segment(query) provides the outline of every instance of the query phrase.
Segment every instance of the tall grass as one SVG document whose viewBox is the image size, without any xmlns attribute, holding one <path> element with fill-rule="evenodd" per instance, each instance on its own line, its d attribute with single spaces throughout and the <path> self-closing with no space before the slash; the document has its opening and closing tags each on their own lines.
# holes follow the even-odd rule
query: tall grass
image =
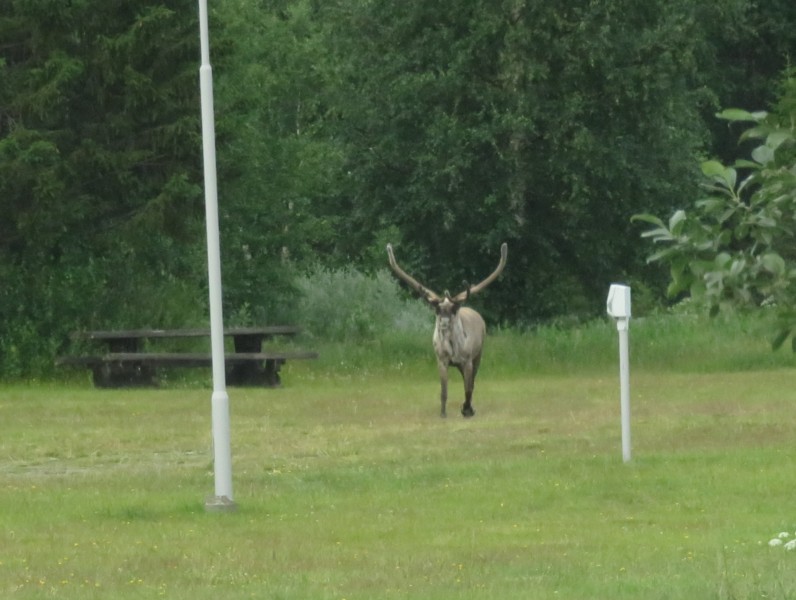
<svg viewBox="0 0 796 600">
<path fill-rule="evenodd" d="M 767 320 L 754 315 L 724 315 L 713 318 L 697 314 L 662 313 L 631 320 L 629 333 L 631 370 L 704 373 L 728 371 L 786 368 L 796 366 L 796 355 L 787 349 L 771 350 Z M 618 335 L 613 320 L 601 318 L 575 326 L 545 325 L 523 331 L 495 328 L 489 330 L 485 345 L 480 378 L 485 376 L 506 377 L 612 372 L 618 364 Z M 423 326 L 417 329 L 395 330 L 371 337 L 345 340 L 306 340 L 320 350 L 321 358 L 312 370 L 341 374 L 413 371 L 436 372 L 435 359 L 431 342 L 434 320 L 431 310 L 427 312 Z"/>
<path fill-rule="evenodd" d="M 631 368 L 677 372 L 710 372 L 791 367 L 796 364 L 794 353 L 787 351 L 772 351 L 768 338 L 769 323 L 765 315 L 730 313 L 711 318 L 696 312 L 665 311 L 641 318 L 631 319 L 629 333 Z M 528 332 L 498 331 L 489 340 L 484 362 L 504 375 L 523 372 L 531 374 L 597 372 L 612 368 L 618 361 L 618 335 L 613 320 L 600 318 L 577 326 L 561 327 L 553 325 L 542 326 Z"/>
<path fill-rule="evenodd" d="M 435 316 L 422 300 L 405 295 L 389 272 L 381 271 L 369 276 L 354 270 L 330 271 L 319 270 L 298 281 L 303 299 L 297 308 L 295 320 L 308 330 L 301 343 L 313 345 L 321 350 L 321 360 L 313 368 L 331 373 L 399 372 L 435 367 L 431 339 Z M 711 319 L 696 307 L 684 303 L 673 309 L 656 311 L 630 322 L 631 367 L 664 371 L 710 372 L 791 367 L 796 363 L 793 353 L 783 350 L 773 353 L 768 342 L 769 318 L 764 314 L 723 313 Z M 606 317 L 583 323 L 553 323 L 522 330 L 494 327 L 490 329 L 484 352 L 483 370 L 502 377 L 530 375 L 603 372 L 612 369 L 617 362 L 618 338 L 614 322 Z"/>
</svg>

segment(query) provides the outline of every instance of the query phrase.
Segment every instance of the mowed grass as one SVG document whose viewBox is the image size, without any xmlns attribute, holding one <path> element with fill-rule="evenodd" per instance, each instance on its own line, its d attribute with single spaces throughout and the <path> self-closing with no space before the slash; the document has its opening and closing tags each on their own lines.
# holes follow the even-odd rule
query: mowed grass
<svg viewBox="0 0 796 600">
<path fill-rule="evenodd" d="M 751 369 L 689 371 L 646 364 L 631 371 L 634 460 L 623 465 L 620 446 L 618 373 L 611 359 L 595 359 L 580 372 L 571 366 L 520 369 L 486 361 L 475 391 L 476 418 L 460 418 L 461 386 L 458 373 L 451 373 L 451 417 L 438 418 L 436 370 L 431 359 L 360 370 L 320 362 L 286 365 L 281 390 L 230 389 L 236 514 L 206 513 L 203 499 L 213 493 L 210 392 L 202 387 L 149 390 L 94 390 L 86 384 L 3 386 L 0 395 L 0 598 L 281 598 L 285 599 L 462 598 L 528 599 L 571 598 L 796 598 L 796 553 L 766 545 L 780 531 L 796 532 L 796 391 L 791 368 L 757 366 L 754 348 Z M 525 356 L 521 335 L 490 339 L 497 358 L 516 345 L 516 355 Z M 615 352 L 615 332 L 608 328 L 605 353 Z"/>
</svg>

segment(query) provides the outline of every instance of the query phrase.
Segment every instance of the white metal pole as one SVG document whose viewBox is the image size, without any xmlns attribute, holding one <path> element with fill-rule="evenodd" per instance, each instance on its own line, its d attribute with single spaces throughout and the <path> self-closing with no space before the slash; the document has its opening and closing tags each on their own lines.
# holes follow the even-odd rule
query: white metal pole
<svg viewBox="0 0 796 600">
<path fill-rule="evenodd" d="M 217 189 L 212 72 L 209 56 L 209 37 L 207 0 L 199 0 L 199 16 L 201 53 L 200 82 L 206 217 L 209 296 L 213 383 L 213 392 L 211 397 L 214 458 L 215 495 L 206 500 L 207 510 L 227 510 L 234 509 L 232 482 L 229 406 L 229 399 L 226 389 L 225 372 L 220 249 Z"/>
<path fill-rule="evenodd" d="M 629 344 L 628 340 L 629 318 L 619 318 L 616 323 L 619 336 L 620 374 L 620 393 L 621 415 L 622 445 L 623 462 L 629 462 L 631 459 L 631 428 L 630 405 L 629 360 Z"/>
</svg>

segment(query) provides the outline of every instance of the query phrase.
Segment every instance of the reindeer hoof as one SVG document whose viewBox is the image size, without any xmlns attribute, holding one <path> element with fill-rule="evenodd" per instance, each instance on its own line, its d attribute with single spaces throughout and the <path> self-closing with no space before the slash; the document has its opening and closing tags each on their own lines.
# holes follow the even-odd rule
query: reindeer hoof
<svg viewBox="0 0 796 600">
<path fill-rule="evenodd" d="M 471 405 L 464 405 L 462 408 L 461 412 L 463 416 L 467 418 L 475 416 L 475 412 Z"/>
</svg>

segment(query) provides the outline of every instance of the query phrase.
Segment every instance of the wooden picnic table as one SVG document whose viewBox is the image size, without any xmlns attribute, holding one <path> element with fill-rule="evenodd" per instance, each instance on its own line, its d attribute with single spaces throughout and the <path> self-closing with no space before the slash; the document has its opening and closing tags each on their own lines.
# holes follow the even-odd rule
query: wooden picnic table
<svg viewBox="0 0 796 600">
<path fill-rule="evenodd" d="M 193 328 L 189 329 L 137 329 L 110 331 L 83 331 L 72 333 L 72 339 L 99 343 L 105 346 L 105 353 L 80 356 L 65 356 L 58 359 L 57 364 L 86 366 L 92 370 L 94 383 L 98 387 L 122 387 L 156 385 L 157 368 L 166 367 L 204 367 L 213 364 L 210 352 L 151 352 L 149 346 L 156 340 L 210 337 L 210 328 Z M 281 384 L 279 369 L 287 360 L 317 358 L 317 352 L 296 350 L 284 351 L 263 348 L 263 342 L 279 336 L 294 336 L 301 332 L 301 327 L 287 325 L 253 327 L 233 327 L 224 329 L 224 336 L 232 338 L 234 351 L 225 353 L 227 383 L 231 385 L 257 385 L 275 387 Z"/>
</svg>

